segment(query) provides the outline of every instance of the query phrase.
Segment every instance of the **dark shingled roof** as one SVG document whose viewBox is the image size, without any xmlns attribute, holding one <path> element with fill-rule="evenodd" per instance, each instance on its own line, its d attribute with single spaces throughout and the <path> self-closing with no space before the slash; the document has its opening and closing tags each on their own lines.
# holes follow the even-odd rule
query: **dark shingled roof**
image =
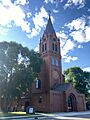
<svg viewBox="0 0 90 120">
<path fill-rule="evenodd" d="M 67 83 L 63 84 L 60 84 L 56 85 L 51 89 L 57 91 L 61 91 L 61 92 L 65 91 L 69 88 L 70 84 L 71 83 Z"/>
<path fill-rule="evenodd" d="M 55 35 L 55 31 L 52 24 L 50 16 L 49 17 L 48 21 L 45 32 L 47 34 L 53 34 L 54 33 Z"/>
</svg>

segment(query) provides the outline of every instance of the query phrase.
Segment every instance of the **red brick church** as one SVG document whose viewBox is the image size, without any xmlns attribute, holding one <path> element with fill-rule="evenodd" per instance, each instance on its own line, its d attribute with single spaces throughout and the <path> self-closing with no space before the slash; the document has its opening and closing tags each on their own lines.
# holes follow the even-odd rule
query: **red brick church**
<svg viewBox="0 0 90 120">
<path fill-rule="evenodd" d="M 39 51 L 41 55 L 42 59 L 43 57 L 44 62 L 41 69 L 40 77 L 39 79 L 34 81 L 32 85 L 32 105 L 37 111 L 44 112 L 58 112 L 75 111 L 83 111 L 86 109 L 85 106 L 85 98 L 83 94 L 81 94 L 77 93 L 76 89 L 71 85 L 73 84 L 68 83 L 64 83 L 64 81 L 62 73 L 61 56 L 60 45 L 60 41 L 57 37 L 54 29 L 52 24 L 50 16 L 49 17 L 48 22 L 45 30 L 41 39 L 40 40 L 39 47 Z"/>
<path fill-rule="evenodd" d="M 60 45 L 60 41 L 57 37 L 54 29 L 52 24 L 50 16 L 49 17 L 48 22 L 45 30 L 39 44 L 39 51 L 44 61 L 43 65 L 42 65 L 40 74 L 39 78 L 33 81 L 32 86 L 31 92 L 31 96 L 23 97 L 17 102 L 18 101 L 14 101 L 14 104 L 12 103 L 14 107 L 17 105 L 17 110 L 24 111 L 25 111 L 27 106 L 31 106 L 35 108 L 36 111 L 45 112 L 60 112 L 77 111 L 82 111 L 86 110 L 85 99 L 85 98 L 84 94 L 81 94 L 77 93 L 76 89 L 70 83 L 66 83 L 64 82 L 64 78 L 62 74 L 61 58 Z"/>
</svg>

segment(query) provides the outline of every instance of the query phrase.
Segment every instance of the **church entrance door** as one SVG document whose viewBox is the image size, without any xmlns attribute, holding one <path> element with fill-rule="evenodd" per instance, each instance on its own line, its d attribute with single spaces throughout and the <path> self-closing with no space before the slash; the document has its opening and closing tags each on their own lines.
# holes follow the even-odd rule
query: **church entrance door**
<svg viewBox="0 0 90 120">
<path fill-rule="evenodd" d="M 74 94 L 70 94 L 68 98 L 68 111 L 72 112 L 73 111 L 77 111 L 77 103 L 76 98 Z"/>
</svg>

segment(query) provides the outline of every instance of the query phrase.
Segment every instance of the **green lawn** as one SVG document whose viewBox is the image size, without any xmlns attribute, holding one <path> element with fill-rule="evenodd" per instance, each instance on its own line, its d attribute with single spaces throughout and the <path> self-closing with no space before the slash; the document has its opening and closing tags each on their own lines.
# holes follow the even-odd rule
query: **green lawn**
<svg viewBox="0 0 90 120">
<path fill-rule="evenodd" d="M 18 116 L 27 116 L 26 112 L 10 112 L 6 113 L 0 112 L 0 117 L 5 117 Z M 29 113 L 28 115 L 30 115 Z"/>
<path fill-rule="evenodd" d="M 43 115 L 37 114 L 26 114 L 26 112 L 10 112 L 6 113 L 0 112 L 0 117 L 9 117 L 22 116 L 26 118 L 27 117 L 32 117 L 30 118 L 34 117 L 32 118 L 37 117 L 43 117 Z M 6 118 L 3 120 L 10 120 L 10 118 Z M 12 118 L 11 117 L 11 119 L 12 119 Z M 0 118 L 0 120 L 1 120 L 1 119 Z"/>
</svg>

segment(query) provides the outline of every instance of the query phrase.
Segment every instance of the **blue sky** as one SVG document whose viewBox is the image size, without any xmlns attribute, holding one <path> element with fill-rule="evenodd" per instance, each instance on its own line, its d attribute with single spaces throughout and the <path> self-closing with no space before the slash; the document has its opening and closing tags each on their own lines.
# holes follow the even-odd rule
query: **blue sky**
<svg viewBox="0 0 90 120">
<path fill-rule="evenodd" d="M 77 66 L 81 67 L 83 70 L 90 71 L 90 34 L 90 0 L 0 0 L 0 42 L 3 41 L 15 41 L 22 44 L 23 46 L 27 46 L 29 49 L 33 49 L 37 51 L 38 51 L 38 46 L 40 38 L 42 35 L 45 29 L 46 24 L 47 24 L 48 16 L 48 12 L 50 9 L 51 13 L 51 19 L 58 38 L 60 39 L 61 44 L 62 62 L 62 66 L 63 70 L 64 70 L 70 67 Z"/>
</svg>

